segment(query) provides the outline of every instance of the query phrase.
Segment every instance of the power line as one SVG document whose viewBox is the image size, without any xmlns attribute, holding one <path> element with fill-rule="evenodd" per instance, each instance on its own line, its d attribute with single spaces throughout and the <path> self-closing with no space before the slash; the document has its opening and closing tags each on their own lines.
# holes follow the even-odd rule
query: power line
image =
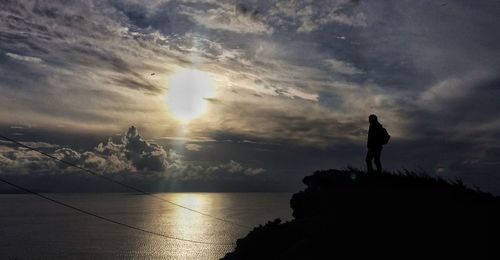
<svg viewBox="0 0 500 260">
<path fill-rule="evenodd" d="M 107 181 L 124 187 L 128 189 L 142 194 L 151 196 L 157 199 L 171 204 L 176 206 L 199 214 L 208 217 L 230 224 L 246 229 L 252 227 L 225 219 L 206 213 L 196 210 L 163 198 L 154 194 L 124 183 L 113 179 L 104 175 L 83 167 L 79 166 L 75 164 L 59 158 L 32 147 L 24 144 L 18 141 L 2 135 L 0 135 L 0 138 L 43 155 L 54 160 L 65 164 L 78 169 L 95 176 L 103 179 Z"/>
<path fill-rule="evenodd" d="M 194 240 L 175 237 L 152 231 L 137 227 L 105 217 L 96 214 L 79 208 L 57 200 L 39 193 L 23 187 L 8 181 L 0 178 L 0 181 L 5 183 L 18 189 L 29 193 L 37 196 L 54 203 L 65 207 L 79 212 L 102 220 L 108 222 L 127 228 L 157 236 L 158 236 L 170 239 L 188 242 L 202 244 L 210 245 L 231 246 L 235 243 L 214 243 Z"/>
</svg>

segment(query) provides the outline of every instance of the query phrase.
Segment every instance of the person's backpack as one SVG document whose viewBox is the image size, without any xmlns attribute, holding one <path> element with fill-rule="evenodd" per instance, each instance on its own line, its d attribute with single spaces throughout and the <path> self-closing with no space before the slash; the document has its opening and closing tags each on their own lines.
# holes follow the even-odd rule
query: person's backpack
<svg viewBox="0 0 500 260">
<path fill-rule="evenodd" d="M 391 137 L 388 133 L 386 129 L 382 127 L 381 130 L 381 139 L 380 139 L 382 144 L 384 145 L 388 143 Z"/>
</svg>

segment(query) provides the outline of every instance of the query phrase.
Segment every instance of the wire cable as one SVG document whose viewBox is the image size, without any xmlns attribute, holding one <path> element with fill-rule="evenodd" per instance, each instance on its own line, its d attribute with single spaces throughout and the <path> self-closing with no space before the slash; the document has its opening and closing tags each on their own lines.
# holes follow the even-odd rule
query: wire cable
<svg viewBox="0 0 500 260">
<path fill-rule="evenodd" d="M 78 169 L 95 176 L 103 179 L 107 181 L 124 187 L 128 189 L 142 194 L 151 196 L 157 199 L 168 203 L 192 212 L 224 222 L 230 224 L 240 227 L 240 228 L 251 229 L 252 227 L 229 220 L 225 219 L 206 213 L 196 210 L 163 198 L 154 194 L 124 183 L 113 179 L 104 175 L 83 167 L 79 166 L 75 164 L 62 159 L 56 157 L 47 153 L 32 147 L 24 144 L 18 141 L 8 137 L 0 135 L 0 139 L 1 138 L 10 142 L 18 145 L 25 148 L 43 155 L 54 160 Z"/>
<path fill-rule="evenodd" d="M 105 217 L 96 214 L 88 211 L 68 204 L 57 200 L 39 193 L 23 187 L 8 181 L 0 178 L 0 181 L 4 183 L 26 192 L 37 196 L 54 203 L 79 212 L 102 220 L 111 223 L 127 228 L 157 236 L 158 236 L 170 239 L 188 242 L 202 244 L 210 245 L 231 246 L 235 243 L 214 243 L 194 240 L 175 237 L 137 227 Z"/>
</svg>

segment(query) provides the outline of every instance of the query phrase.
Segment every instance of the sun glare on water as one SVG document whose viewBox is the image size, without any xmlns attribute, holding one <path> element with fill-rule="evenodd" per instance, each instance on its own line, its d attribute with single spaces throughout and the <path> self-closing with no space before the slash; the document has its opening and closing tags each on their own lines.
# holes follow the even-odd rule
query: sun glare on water
<svg viewBox="0 0 500 260">
<path fill-rule="evenodd" d="M 174 74 L 170 77 L 166 98 L 167 105 L 171 114 L 177 119 L 185 123 L 193 119 L 198 117 L 204 113 L 206 109 L 207 103 L 205 99 L 209 97 L 213 94 L 214 83 L 211 75 L 202 71 L 190 69 L 185 69 Z"/>
</svg>

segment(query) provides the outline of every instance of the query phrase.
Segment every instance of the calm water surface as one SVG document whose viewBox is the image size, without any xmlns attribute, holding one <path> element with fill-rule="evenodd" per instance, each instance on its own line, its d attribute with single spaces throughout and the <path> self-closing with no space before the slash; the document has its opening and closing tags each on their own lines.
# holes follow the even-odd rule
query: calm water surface
<svg viewBox="0 0 500 260">
<path fill-rule="evenodd" d="M 0 259 L 177 259 L 217 259 L 233 249 L 233 246 L 202 245 L 159 237 L 128 229 L 62 207 L 28 194 L 0 194 Z M 247 234 L 249 229 L 237 227 L 169 204 L 145 195 L 106 193 L 98 194 L 46 194 L 54 198 L 100 215 L 135 226 L 167 235 L 187 239 L 218 243 L 231 243 Z M 250 226 L 255 226 L 276 218 L 291 219 L 291 210 L 288 204 L 292 193 L 159 193 L 164 198 L 197 210 L 203 212 Z"/>
</svg>

